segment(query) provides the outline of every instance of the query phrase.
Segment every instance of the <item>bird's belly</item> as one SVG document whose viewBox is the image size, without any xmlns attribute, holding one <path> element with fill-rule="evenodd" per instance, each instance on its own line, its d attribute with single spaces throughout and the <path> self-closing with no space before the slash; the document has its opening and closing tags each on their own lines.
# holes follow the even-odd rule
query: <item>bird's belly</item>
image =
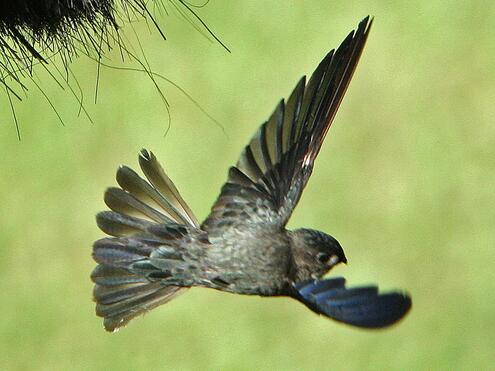
<svg viewBox="0 0 495 371">
<path fill-rule="evenodd" d="M 277 295 L 287 286 L 290 261 L 290 246 L 283 240 L 272 240 L 265 244 L 261 238 L 248 240 L 246 239 L 230 240 L 234 242 L 213 245 L 208 254 L 208 278 L 221 290 L 241 294 L 270 295 Z"/>
</svg>

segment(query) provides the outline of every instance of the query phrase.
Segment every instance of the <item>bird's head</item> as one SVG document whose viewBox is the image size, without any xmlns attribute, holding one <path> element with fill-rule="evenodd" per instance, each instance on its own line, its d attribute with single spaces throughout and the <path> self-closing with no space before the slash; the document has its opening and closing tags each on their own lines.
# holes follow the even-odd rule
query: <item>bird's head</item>
<svg viewBox="0 0 495 371">
<path fill-rule="evenodd" d="M 319 279 L 336 265 L 340 263 L 348 263 L 342 248 L 337 240 L 329 235 L 319 231 L 308 229 L 300 229 L 290 232 L 292 254 L 293 256 L 294 281 L 303 281 L 311 279 Z"/>
</svg>

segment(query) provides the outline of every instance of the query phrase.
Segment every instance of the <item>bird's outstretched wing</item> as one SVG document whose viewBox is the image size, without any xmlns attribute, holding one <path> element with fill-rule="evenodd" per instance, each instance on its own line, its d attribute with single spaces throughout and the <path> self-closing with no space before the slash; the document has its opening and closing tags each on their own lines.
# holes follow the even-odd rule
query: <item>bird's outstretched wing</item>
<svg viewBox="0 0 495 371">
<path fill-rule="evenodd" d="M 282 100 L 278 105 L 269 120 L 263 124 L 243 151 L 236 166 L 230 168 L 227 181 L 207 220 L 202 225 L 207 230 L 242 224 L 283 227 L 287 222 L 302 193 L 312 171 L 314 162 L 347 88 L 364 47 L 372 22 L 367 16 L 359 25 L 356 31 L 352 31 L 337 49 L 329 52 L 316 69 L 307 84 L 304 76 L 299 82 L 286 103 Z"/>
<path fill-rule="evenodd" d="M 345 278 L 340 277 L 331 279 L 301 282 L 293 285 L 294 290 L 293 297 L 300 301 L 316 313 L 325 315 L 335 320 L 351 325 L 364 328 L 382 328 L 392 325 L 404 317 L 412 305 L 410 296 L 405 293 L 394 292 L 384 293 L 378 293 L 378 287 L 370 286 L 351 288 L 345 288 Z"/>
</svg>

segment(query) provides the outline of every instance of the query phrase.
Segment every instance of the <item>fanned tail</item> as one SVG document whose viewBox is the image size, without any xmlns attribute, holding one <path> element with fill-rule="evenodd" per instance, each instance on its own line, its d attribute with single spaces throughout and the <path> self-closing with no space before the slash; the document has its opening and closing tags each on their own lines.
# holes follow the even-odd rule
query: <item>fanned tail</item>
<svg viewBox="0 0 495 371">
<path fill-rule="evenodd" d="M 109 188 L 105 193 L 104 201 L 112 211 L 105 211 L 97 214 L 97 223 L 100 229 L 111 237 L 96 241 L 93 247 L 93 256 L 98 265 L 92 273 L 91 278 L 95 284 L 94 291 L 94 298 L 96 302 L 96 314 L 104 318 L 105 330 L 114 331 L 128 323 L 131 319 L 171 300 L 188 288 L 165 285 L 161 279 L 167 277 L 167 272 L 152 264 L 152 255 L 160 255 L 158 247 L 167 244 L 172 245 L 189 241 L 187 234 L 192 230 L 199 228 L 198 222 L 176 188 L 152 153 L 142 150 L 139 157 L 139 163 L 148 181 L 143 179 L 131 169 L 122 165 L 117 172 L 117 181 L 121 188 Z M 158 236 L 151 231 L 156 228 L 166 231 L 166 235 Z"/>
</svg>

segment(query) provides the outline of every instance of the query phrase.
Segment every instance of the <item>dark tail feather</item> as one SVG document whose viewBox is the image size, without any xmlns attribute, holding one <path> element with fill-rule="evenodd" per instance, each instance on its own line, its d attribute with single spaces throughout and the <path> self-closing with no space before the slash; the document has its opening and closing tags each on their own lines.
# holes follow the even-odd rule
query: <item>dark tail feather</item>
<svg viewBox="0 0 495 371">
<path fill-rule="evenodd" d="M 158 306 L 168 302 L 187 289 L 187 287 L 170 286 L 159 278 L 165 278 L 167 273 L 161 270 L 151 263 L 149 255 L 155 248 L 141 241 L 125 238 L 105 238 L 96 242 L 93 249 L 93 257 L 99 264 L 91 274 L 91 279 L 95 284 L 93 295 L 96 302 L 96 314 L 104 319 L 104 326 L 107 331 L 114 331 L 125 325 L 132 319 Z"/>
<path fill-rule="evenodd" d="M 122 189 L 110 187 L 105 194 L 105 202 L 112 211 L 105 211 L 97 214 L 97 224 L 102 231 L 114 237 L 97 240 L 93 247 L 93 257 L 99 265 L 94 269 L 91 278 L 95 284 L 93 296 L 96 303 L 96 314 L 104 318 L 105 330 L 114 331 L 128 323 L 131 319 L 171 300 L 188 288 L 167 285 L 162 278 L 170 277 L 172 273 L 160 269 L 162 262 L 160 253 L 154 253 L 159 246 L 187 246 L 191 241 L 189 229 L 196 230 L 199 226 L 198 222 L 172 182 L 152 153 L 144 150 L 140 153 L 139 162 L 147 181 L 131 169 L 124 166 L 117 171 L 117 180 Z M 209 242 L 201 234 L 196 233 L 200 243 Z"/>
<path fill-rule="evenodd" d="M 93 295 L 96 302 L 96 314 L 104 319 L 104 326 L 107 331 L 114 331 L 125 325 L 132 319 L 158 306 L 166 303 L 188 288 L 184 287 L 170 286 L 159 280 L 165 272 L 160 271 L 157 267 L 150 263 L 150 254 L 157 248 L 154 244 L 131 237 L 118 237 L 116 238 L 105 238 L 95 242 L 93 248 L 93 258 L 99 264 L 92 273 L 91 278 L 95 284 Z"/>
<path fill-rule="evenodd" d="M 94 244 L 93 257 L 100 264 L 93 271 L 91 278 L 95 284 L 93 295 L 96 302 L 96 314 L 104 318 L 104 326 L 107 331 L 114 331 L 125 325 L 132 319 L 152 309 L 169 301 L 186 289 L 175 286 L 166 286 L 161 282 L 148 279 L 156 269 L 150 263 L 148 271 L 145 268 L 151 248 L 139 241 L 125 238 L 106 238 L 98 241 Z M 138 274 L 127 268 L 136 264 L 142 267 Z"/>
<path fill-rule="evenodd" d="M 143 290 L 146 294 L 136 296 L 132 299 L 107 305 L 101 304 L 97 304 L 96 310 L 97 315 L 104 317 L 104 326 L 107 331 L 113 332 L 126 325 L 129 321 L 138 316 L 142 315 L 151 310 L 171 300 L 181 293 L 185 289 L 174 286 L 162 287 L 160 288 L 153 288 L 149 287 Z"/>
<path fill-rule="evenodd" d="M 181 292 L 184 288 L 173 286 L 164 286 L 159 282 L 151 282 L 141 276 L 130 273 L 126 269 L 100 265 L 93 271 L 92 278 L 96 284 L 94 290 L 94 298 L 97 303 L 96 308 L 96 314 L 101 317 L 104 317 L 104 326 L 107 331 L 115 331 L 124 326 L 132 319 L 145 313 L 150 310 L 171 300 Z"/>
</svg>

